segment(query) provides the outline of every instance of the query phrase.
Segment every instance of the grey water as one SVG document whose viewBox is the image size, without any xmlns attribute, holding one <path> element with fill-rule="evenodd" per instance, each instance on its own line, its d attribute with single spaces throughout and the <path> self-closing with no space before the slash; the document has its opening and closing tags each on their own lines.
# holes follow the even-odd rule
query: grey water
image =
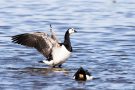
<svg viewBox="0 0 135 90">
<path fill-rule="evenodd" d="M 0 0 L 0 90 L 135 90 L 135 0 L 73 0 Z M 79 32 L 71 36 L 71 40 L 73 48 L 73 52 L 71 57 L 69 58 L 67 62 L 63 64 L 62 68 L 55 69 L 43 64 L 37 62 L 44 59 L 45 59 L 41 54 L 34 49 L 15 44 L 11 42 L 11 36 L 18 34 L 40 31 L 45 32 L 49 32 L 49 24 L 52 24 L 53 29 L 57 34 L 58 38 L 63 42 L 63 37 L 66 30 L 71 27 L 75 28 Z M 83 67 L 93 74 L 94 79 L 86 82 L 80 83 L 72 79 L 74 74 L 81 65 Z"/>
</svg>

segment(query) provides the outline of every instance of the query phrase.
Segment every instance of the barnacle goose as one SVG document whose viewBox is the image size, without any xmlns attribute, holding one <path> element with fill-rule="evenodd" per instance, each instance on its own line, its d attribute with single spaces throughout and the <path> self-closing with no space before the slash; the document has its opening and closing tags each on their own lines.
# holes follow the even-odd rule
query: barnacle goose
<svg viewBox="0 0 135 90">
<path fill-rule="evenodd" d="M 92 73 L 90 73 L 86 70 L 84 70 L 81 66 L 74 75 L 73 78 L 74 79 L 78 81 L 82 81 L 91 80 L 93 79 L 93 76 L 90 74 Z"/>
<path fill-rule="evenodd" d="M 40 61 L 50 66 L 54 66 L 53 67 L 57 66 L 61 67 L 62 64 L 70 57 L 72 50 L 72 48 L 70 40 L 70 35 L 75 32 L 77 31 L 73 28 L 69 28 L 66 32 L 64 38 L 64 42 L 62 43 L 60 43 L 56 36 L 56 35 L 52 30 L 51 24 L 50 26 L 50 31 L 51 35 L 48 34 L 43 32 L 26 33 L 13 36 L 12 37 L 12 42 L 26 46 L 35 48 L 36 49 L 41 53 L 48 59 L 46 60 Z"/>
</svg>

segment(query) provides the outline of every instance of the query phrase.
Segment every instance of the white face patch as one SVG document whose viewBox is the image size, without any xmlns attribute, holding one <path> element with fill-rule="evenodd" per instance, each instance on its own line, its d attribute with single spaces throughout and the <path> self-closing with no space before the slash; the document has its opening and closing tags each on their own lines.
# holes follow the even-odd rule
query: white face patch
<svg viewBox="0 0 135 90">
<path fill-rule="evenodd" d="M 69 34 L 71 34 L 75 32 L 75 29 L 74 28 L 70 28 L 69 30 Z"/>
</svg>

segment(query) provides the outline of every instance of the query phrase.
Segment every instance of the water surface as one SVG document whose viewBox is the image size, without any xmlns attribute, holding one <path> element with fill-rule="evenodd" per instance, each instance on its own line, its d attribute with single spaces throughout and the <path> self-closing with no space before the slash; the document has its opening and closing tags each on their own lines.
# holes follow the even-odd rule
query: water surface
<svg viewBox="0 0 135 90">
<path fill-rule="evenodd" d="M 135 0 L 116 0 L 116 3 L 110 0 L 70 0 L 66 1 L 62 0 L 48 0 L 50 1 L 42 0 L 35 1 L 31 0 L 1 0 L 0 3 L 0 90 L 57 90 L 76 90 L 125 90 L 134 90 L 135 88 L 135 53 Z M 71 40 L 73 48 L 73 52 L 71 58 L 69 58 L 67 62 L 63 64 L 63 69 L 52 69 L 45 65 L 38 63 L 38 61 L 45 59 L 42 55 L 38 53 L 35 49 L 27 48 L 23 46 L 12 43 L 10 36 L 23 33 L 30 32 L 34 32 L 39 31 L 48 32 L 50 23 L 61 41 L 63 41 L 63 36 L 66 30 L 71 27 L 75 28 L 79 32 L 71 36 Z M 72 77 L 77 70 L 81 66 L 90 71 L 95 78 L 94 80 L 83 83 L 79 83 L 72 79 Z"/>
</svg>

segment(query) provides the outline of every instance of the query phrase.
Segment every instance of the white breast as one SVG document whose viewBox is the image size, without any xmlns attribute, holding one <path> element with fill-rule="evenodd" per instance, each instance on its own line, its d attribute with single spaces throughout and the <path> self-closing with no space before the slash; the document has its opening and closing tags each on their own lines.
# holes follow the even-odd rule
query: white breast
<svg viewBox="0 0 135 90">
<path fill-rule="evenodd" d="M 54 64 L 57 65 L 64 63 L 70 56 L 71 54 L 71 52 L 70 52 L 66 49 L 64 45 L 63 45 L 59 47 L 54 47 L 52 52 L 53 60 Z"/>
</svg>

